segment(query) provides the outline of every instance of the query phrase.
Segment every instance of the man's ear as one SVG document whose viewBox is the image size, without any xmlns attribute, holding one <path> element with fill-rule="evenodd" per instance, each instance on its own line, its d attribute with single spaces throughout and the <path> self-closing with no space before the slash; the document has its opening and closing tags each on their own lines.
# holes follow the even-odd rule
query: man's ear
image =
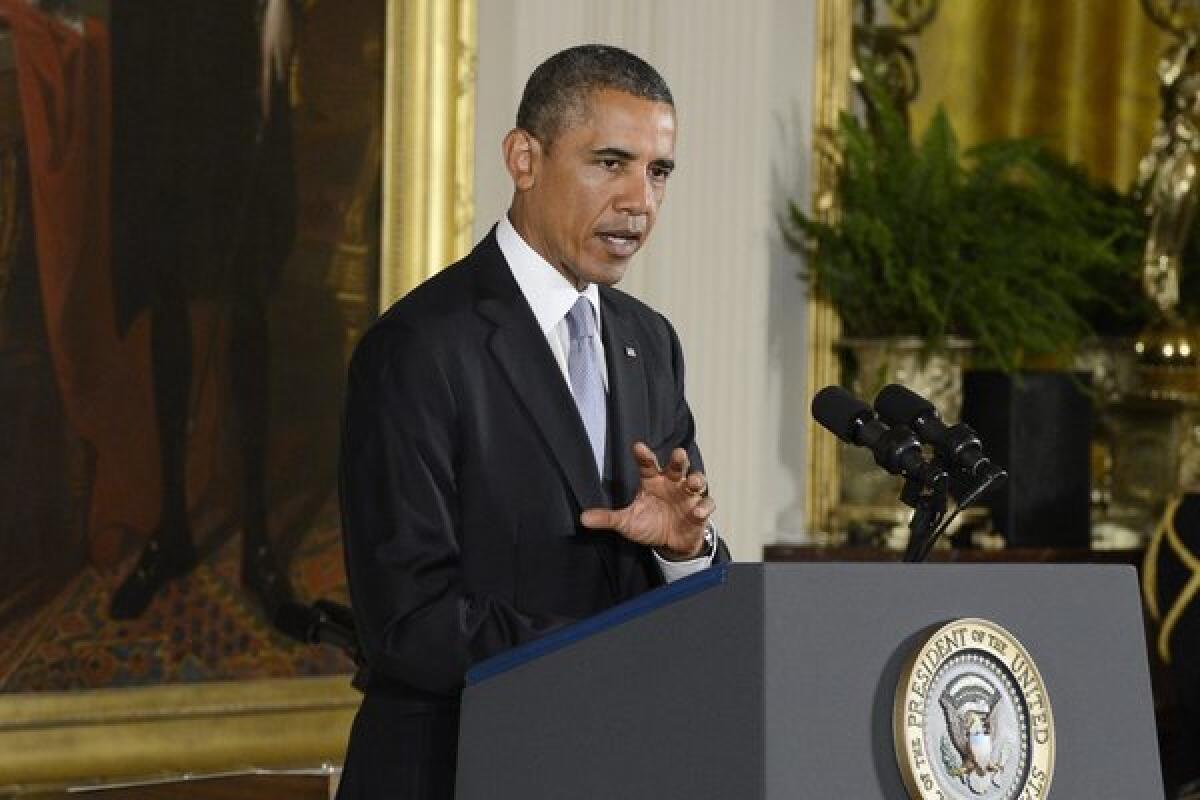
<svg viewBox="0 0 1200 800">
<path fill-rule="evenodd" d="M 519 128 L 514 128 L 505 137 L 502 144 L 505 165 L 513 181 L 515 191 L 525 191 L 533 187 L 535 181 L 536 165 L 541 149 L 540 142 L 528 132 Z"/>
</svg>

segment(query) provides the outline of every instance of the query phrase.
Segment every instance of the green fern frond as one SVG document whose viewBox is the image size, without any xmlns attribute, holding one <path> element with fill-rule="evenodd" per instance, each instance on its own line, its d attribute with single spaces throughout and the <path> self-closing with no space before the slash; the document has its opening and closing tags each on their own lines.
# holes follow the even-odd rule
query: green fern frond
<svg viewBox="0 0 1200 800">
<path fill-rule="evenodd" d="M 789 210 L 788 242 L 808 255 L 807 272 L 838 308 L 848 334 L 858 336 L 918 335 L 935 344 L 951 333 L 975 339 L 985 362 L 1013 370 L 1025 356 L 1067 353 L 1095 331 L 1093 318 L 1137 313 L 1127 289 L 1136 285 L 1137 261 L 1131 250 L 1139 235 L 1139 220 L 1133 204 L 1116 193 L 1094 184 L 1035 139 L 1011 139 L 987 143 L 962 152 L 951 123 L 941 107 L 915 143 L 899 115 L 878 87 L 870 86 L 875 124 L 871 130 L 852 115 L 842 114 L 836 136 L 841 158 L 836 185 L 841 215 L 833 222 L 807 213 L 794 203 Z"/>
</svg>

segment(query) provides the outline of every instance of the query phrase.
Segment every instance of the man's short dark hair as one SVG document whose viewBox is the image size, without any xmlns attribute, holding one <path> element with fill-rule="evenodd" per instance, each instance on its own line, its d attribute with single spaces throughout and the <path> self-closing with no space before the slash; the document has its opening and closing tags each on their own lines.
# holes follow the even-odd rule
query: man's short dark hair
<svg viewBox="0 0 1200 800">
<path fill-rule="evenodd" d="M 589 93 L 605 89 L 619 90 L 643 99 L 674 106 L 672 95 L 661 75 L 649 64 L 637 56 L 620 48 L 606 45 L 588 44 L 570 48 L 553 55 L 534 70 L 525 87 L 517 114 L 516 126 L 534 135 L 547 148 L 560 131 L 569 124 L 583 118 Z"/>
</svg>

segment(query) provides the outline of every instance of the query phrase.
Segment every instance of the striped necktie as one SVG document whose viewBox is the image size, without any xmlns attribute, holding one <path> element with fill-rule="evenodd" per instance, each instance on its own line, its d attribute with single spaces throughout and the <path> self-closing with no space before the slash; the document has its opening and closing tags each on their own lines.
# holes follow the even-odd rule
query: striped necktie
<svg viewBox="0 0 1200 800">
<path fill-rule="evenodd" d="M 566 316 L 569 336 L 568 371 L 572 392 L 591 445 L 599 474 L 603 476 L 606 441 L 607 409 L 606 394 L 594 341 L 596 333 L 594 317 L 591 302 L 581 294 Z"/>
</svg>

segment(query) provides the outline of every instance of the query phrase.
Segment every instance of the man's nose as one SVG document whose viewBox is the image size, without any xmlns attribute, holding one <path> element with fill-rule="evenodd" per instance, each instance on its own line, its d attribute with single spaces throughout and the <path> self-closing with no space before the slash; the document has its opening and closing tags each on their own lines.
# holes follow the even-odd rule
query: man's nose
<svg viewBox="0 0 1200 800">
<path fill-rule="evenodd" d="M 630 176 L 622 185 L 621 191 L 616 200 L 616 209 L 624 213 L 639 215 L 645 215 L 653 213 L 656 209 L 658 202 L 657 194 L 649 176 L 645 175 L 639 176 L 635 174 Z"/>
</svg>

